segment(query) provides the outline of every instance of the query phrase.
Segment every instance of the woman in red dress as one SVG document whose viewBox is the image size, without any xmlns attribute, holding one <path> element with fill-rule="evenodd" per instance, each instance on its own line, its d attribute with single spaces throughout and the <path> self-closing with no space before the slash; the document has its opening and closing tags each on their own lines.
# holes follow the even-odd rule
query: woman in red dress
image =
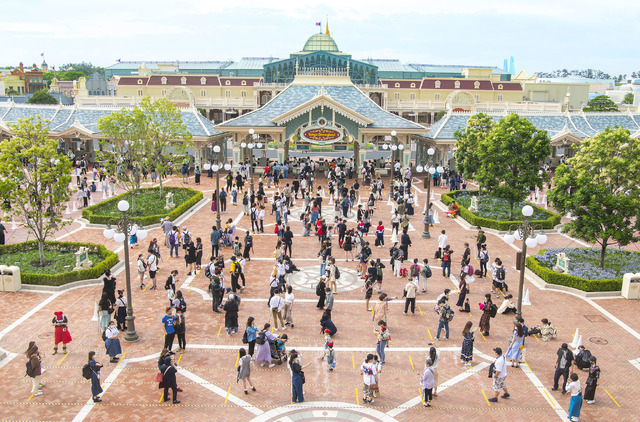
<svg viewBox="0 0 640 422">
<path fill-rule="evenodd" d="M 53 355 L 57 354 L 58 348 L 59 343 L 63 342 L 63 353 L 67 353 L 67 344 L 72 341 L 72 339 L 67 327 L 68 321 L 66 316 L 64 316 L 62 311 L 57 311 L 59 312 L 54 312 L 55 317 L 51 320 L 55 328 L 54 344 L 54 350 Z"/>
</svg>

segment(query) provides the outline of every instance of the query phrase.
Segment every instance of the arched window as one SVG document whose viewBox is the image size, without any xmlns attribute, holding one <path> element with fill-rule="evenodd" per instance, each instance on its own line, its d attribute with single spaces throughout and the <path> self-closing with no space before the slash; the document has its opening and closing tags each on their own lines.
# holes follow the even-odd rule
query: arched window
<svg viewBox="0 0 640 422">
<path fill-rule="evenodd" d="M 141 97 L 143 96 L 143 91 L 144 90 L 140 89 L 138 91 L 138 96 Z"/>
<path fill-rule="evenodd" d="M 497 101 L 503 101 L 503 94 L 497 94 Z"/>
<path fill-rule="evenodd" d="M 166 97 L 167 93 L 167 90 L 166 89 L 162 89 L 161 91 L 161 95 L 162 97 Z"/>
<path fill-rule="evenodd" d="M 201 93 L 201 97 L 206 97 L 207 93 L 206 95 L 206 90 L 201 90 L 200 95 Z"/>
<path fill-rule="evenodd" d="M 441 83 L 440 81 L 436 81 L 435 84 L 435 88 L 438 89 L 441 87 Z"/>
<path fill-rule="evenodd" d="M 479 81 L 475 81 L 474 83 L 474 87 L 475 89 L 479 89 L 480 87 L 480 83 Z"/>
<path fill-rule="evenodd" d="M 400 88 L 400 83 L 396 82 L 395 84 L 395 88 Z"/>
<path fill-rule="evenodd" d="M 182 77 L 181 80 L 181 84 L 185 85 L 187 83 L 187 79 L 186 77 Z"/>
<path fill-rule="evenodd" d="M 231 86 L 231 81 L 230 80 L 226 80 L 225 85 L 229 86 L 230 84 Z"/>
<path fill-rule="evenodd" d="M 399 100 L 400 98 L 400 94 L 399 92 L 395 92 L 394 94 L 394 98 L 395 100 Z"/>
<path fill-rule="evenodd" d="M 417 87 L 416 86 L 416 84 L 415 83 L 411 83 L 410 87 L 413 88 Z"/>
<path fill-rule="evenodd" d="M 161 79 L 161 84 L 166 85 L 167 81 L 167 78 L 163 76 Z"/>
<path fill-rule="evenodd" d="M 202 77 L 200 80 L 201 84 L 202 85 L 206 85 L 206 77 Z"/>
<path fill-rule="evenodd" d="M 231 90 L 226 90 L 225 93 L 225 97 L 230 98 L 231 96 Z"/>
<path fill-rule="evenodd" d="M 246 80 L 242 80 L 241 83 L 242 86 L 246 86 Z"/>
<path fill-rule="evenodd" d="M 143 83 L 142 79 L 138 79 L 137 82 L 138 85 L 142 85 Z"/>
<path fill-rule="evenodd" d="M 460 87 L 460 81 L 455 81 L 454 85 L 456 89 L 459 89 Z"/>
<path fill-rule="evenodd" d="M 246 90 L 242 90 L 241 92 L 241 96 L 242 98 L 246 98 L 247 94 L 247 91 Z"/>
<path fill-rule="evenodd" d="M 499 90 L 502 90 L 503 89 L 503 85 L 501 84 L 499 84 L 498 87 Z"/>
<path fill-rule="evenodd" d="M 439 101 L 440 99 L 440 94 L 438 93 L 436 93 L 434 97 L 435 102 L 436 101 Z"/>
<path fill-rule="evenodd" d="M 414 93 L 410 93 L 410 100 L 415 100 L 416 98 L 416 94 Z"/>
</svg>

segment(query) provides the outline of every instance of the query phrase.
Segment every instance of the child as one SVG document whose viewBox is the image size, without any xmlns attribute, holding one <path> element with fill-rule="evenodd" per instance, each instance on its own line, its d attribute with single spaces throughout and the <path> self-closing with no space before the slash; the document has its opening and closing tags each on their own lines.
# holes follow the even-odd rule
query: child
<svg viewBox="0 0 640 422">
<path fill-rule="evenodd" d="M 324 344 L 325 350 L 325 355 L 328 348 L 329 343 L 332 343 L 330 332 L 330 330 L 329 329 L 325 329 L 324 339 L 325 345 Z M 324 353 L 323 356 L 320 360 L 323 360 L 324 358 Z"/>
<path fill-rule="evenodd" d="M 581 409 L 582 401 L 582 395 L 580 381 L 577 373 L 572 373 L 570 377 L 572 381 L 566 388 L 566 392 L 571 392 L 570 405 L 568 411 L 570 421 L 578 421 Z"/>
<path fill-rule="evenodd" d="M 327 362 L 329 367 L 328 371 L 333 371 L 336 365 L 336 358 L 335 360 L 336 353 L 335 349 L 333 347 L 333 342 L 328 342 L 324 351 L 322 357 L 319 358 L 319 360 L 323 361 L 325 356 L 327 356 Z"/>
<path fill-rule="evenodd" d="M 464 312 L 470 313 L 470 307 L 469 298 L 466 298 L 463 308 L 460 310 Z"/>
<path fill-rule="evenodd" d="M 286 349 L 285 344 L 288 340 L 288 335 L 286 334 L 282 334 L 276 341 L 276 349 L 278 352 L 278 356 L 283 356 L 286 361 Z"/>
</svg>

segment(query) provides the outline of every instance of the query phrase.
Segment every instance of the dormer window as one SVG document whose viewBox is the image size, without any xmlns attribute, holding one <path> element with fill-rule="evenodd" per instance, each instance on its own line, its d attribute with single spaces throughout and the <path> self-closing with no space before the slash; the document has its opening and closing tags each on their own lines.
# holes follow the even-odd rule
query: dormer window
<svg viewBox="0 0 640 422">
<path fill-rule="evenodd" d="M 206 83 L 206 77 L 203 77 L 200 79 L 201 85 L 205 85 Z"/>
<path fill-rule="evenodd" d="M 480 83 L 479 81 L 475 81 L 474 83 L 474 87 L 475 89 L 479 89 L 480 87 Z"/>
<path fill-rule="evenodd" d="M 499 84 L 498 87 L 499 90 L 502 90 L 503 89 L 503 85 L 501 84 Z"/>
<path fill-rule="evenodd" d="M 456 89 L 459 89 L 460 87 L 460 81 L 455 81 L 454 85 Z"/>
<path fill-rule="evenodd" d="M 137 82 L 138 85 L 142 85 L 143 84 L 143 80 L 142 79 L 138 79 Z"/>
<path fill-rule="evenodd" d="M 436 81 L 435 84 L 435 88 L 438 89 L 441 87 L 441 83 L 440 81 Z"/>
<path fill-rule="evenodd" d="M 225 85 L 229 86 L 230 84 L 231 86 L 231 81 L 230 80 L 226 80 Z"/>
<path fill-rule="evenodd" d="M 413 88 L 417 87 L 416 86 L 415 83 L 411 83 L 410 87 Z"/>
<path fill-rule="evenodd" d="M 395 83 L 395 88 L 400 88 L 400 84 L 399 83 Z"/>
<path fill-rule="evenodd" d="M 186 77 L 182 77 L 181 80 L 181 84 L 186 85 L 187 81 L 187 78 Z"/>
<path fill-rule="evenodd" d="M 166 85 L 167 81 L 167 78 L 166 77 L 162 77 L 161 80 L 161 84 Z"/>
<path fill-rule="evenodd" d="M 246 80 L 242 80 L 241 83 L 242 86 L 246 86 Z"/>
</svg>

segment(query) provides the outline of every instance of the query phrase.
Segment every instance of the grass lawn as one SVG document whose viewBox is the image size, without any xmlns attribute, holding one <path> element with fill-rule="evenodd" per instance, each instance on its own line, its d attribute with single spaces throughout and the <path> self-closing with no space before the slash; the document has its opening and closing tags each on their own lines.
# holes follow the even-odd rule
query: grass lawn
<svg viewBox="0 0 640 422">
<path fill-rule="evenodd" d="M 509 205 L 508 201 L 493 196 L 489 194 L 484 194 L 478 197 L 478 210 L 472 214 L 481 217 L 501 221 L 510 221 Z M 456 202 L 468 209 L 471 204 L 471 196 L 477 195 L 477 191 L 473 192 L 463 192 L 455 197 Z M 524 220 L 520 210 L 527 204 L 523 201 L 514 205 L 514 221 Z M 541 210 L 534 208 L 534 213 L 531 220 L 544 220 L 549 217 Z"/>
<path fill-rule="evenodd" d="M 36 249 L 5 253 L 0 255 L 0 264 L 10 266 L 14 265 L 20 268 L 21 273 L 42 274 L 55 274 L 68 272 L 72 271 L 76 262 L 75 253 L 78 249 L 60 250 L 49 250 L 45 249 L 44 254 L 48 264 L 43 267 L 39 267 L 39 253 L 36 246 Z M 104 260 L 98 253 L 89 252 L 89 259 L 95 264 Z"/>
<path fill-rule="evenodd" d="M 157 192 L 144 192 L 136 195 L 136 212 L 132 216 L 142 216 L 165 215 L 170 212 L 165 210 L 166 200 L 166 190 L 161 198 Z M 102 206 L 99 203 L 94 210 L 94 214 L 104 216 L 119 217 L 123 214 L 118 210 L 116 201 L 109 201 Z M 191 198 L 194 195 L 186 191 L 172 191 L 174 194 L 173 198 L 175 206 L 177 207 Z M 124 198 L 132 205 L 131 196 L 128 192 Z"/>
<path fill-rule="evenodd" d="M 604 268 L 599 268 L 600 248 L 551 248 L 540 254 L 534 256 L 541 265 L 553 270 L 557 259 L 556 254 L 563 252 L 570 258 L 569 269 L 569 274 L 579 277 L 592 280 L 613 279 L 621 279 L 625 273 L 635 273 L 640 272 L 640 253 L 623 250 L 613 249 L 607 249 L 605 259 Z"/>
</svg>

